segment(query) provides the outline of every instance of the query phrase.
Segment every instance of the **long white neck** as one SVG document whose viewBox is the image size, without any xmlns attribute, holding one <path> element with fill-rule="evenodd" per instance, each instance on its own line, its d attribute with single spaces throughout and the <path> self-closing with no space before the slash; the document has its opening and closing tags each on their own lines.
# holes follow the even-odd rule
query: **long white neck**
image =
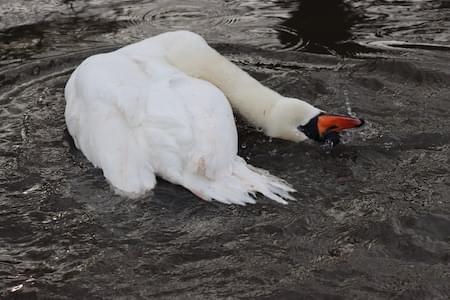
<svg viewBox="0 0 450 300">
<path fill-rule="evenodd" d="M 318 114 L 320 110 L 305 102 L 297 99 L 287 98 L 264 86 L 244 71 L 221 55 L 207 44 L 203 38 L 196 34 L 184 31 L 178 31 L 160 35 L 165 45 L 165 58 L 173 65 L 189 75 L 203 79 L 212 83 L 222 90 L 235 110 L 257 128 L 261 128 L 270 136 L 296 141 L 307 139 L 304 135 L 297 130 L 297 126 L 306 124 L 312 118 Z"/>
</svg>

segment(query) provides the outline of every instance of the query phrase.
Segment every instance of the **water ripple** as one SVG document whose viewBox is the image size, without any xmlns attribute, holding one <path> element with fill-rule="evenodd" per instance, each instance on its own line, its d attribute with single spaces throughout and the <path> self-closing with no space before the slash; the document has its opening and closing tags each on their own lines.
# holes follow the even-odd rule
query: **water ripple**
<svg viewBox="0 0 450 300">
<path fill-rule="evenodd" d="M 365 21 L 350 28 L 354 39 L 365 47 L 356 48 L 354 58 L 343 57 L 332 44 L 321 54 L 307 53 L 318 40 L 309 40 L 294 26 L 281 25 L 298 9 L 298 2 L 285 0 L 263 1 L 224 1 L 46 0 L 32 1 L 1 1 L 0 49 L 0 297 L 29 299 L 38 298 L 137 298 L 258 298 L 262 299 L 287 298 L 444 298 L 448 295 L 449 231 L 450 143 L 448 50 L 445 45 L 448 31 L 444 1 L 353 1 L 354 8 L 365 10 Z M 266 85 L 285 95 L 305 99 L 322 108 L 336 113 L 353 113 L 368 120 L 366 128 L 345 136 L 346 143 L 330 154 L 322 153 L 316 145 L 291 143 L 268 138 L 237 117 L 240 146 L 239 153 L 254 165 L 266 168 L 294 184 L 298 201 L 279 207 L 260 198 L 257 206 L 237 207 L 202 202 L 185 189 L 160 180 L 155 190 L 145 198 L 130 200 L 115 195 L 99 170 L 94 168 L 75 147 L 65 127 L 63 89 L 70 72 L 87 56 L 113 50 L 126 43 L 172 29 L 193 29 L 204 35 L 216 49 Z M 292 44 L 282 44 L 279 39 L 280 31 L 289 34 Z M 362 52 L 363 48 L 382 49 L 378 52 Z M 394 39 L 398 42 L 379 42 Z"/>
</svg>

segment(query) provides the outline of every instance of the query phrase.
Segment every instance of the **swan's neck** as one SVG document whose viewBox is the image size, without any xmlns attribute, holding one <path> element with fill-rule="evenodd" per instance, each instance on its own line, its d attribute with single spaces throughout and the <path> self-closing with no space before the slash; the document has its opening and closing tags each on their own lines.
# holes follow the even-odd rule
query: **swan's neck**
<svg viewBox="0 0 450 300">
<path fill-rule="evenodd" d="M 291 98 L 287 98 L 264 86 L 213 49 L 198 35 L 186 32 L 173 32 L 171 37 L 166 44 L 166 59 L 175 66 L 188 74 L 211 82 L 224 92 L 234 109 L 256 127 L 261 128 L 270 136 L 297 141 L 305 140 L 305 136 L 297 130 L 297 126 L 306 124 L 309 120 L 318 114 L 320 110 L 303 101 Z"/>
</svg>

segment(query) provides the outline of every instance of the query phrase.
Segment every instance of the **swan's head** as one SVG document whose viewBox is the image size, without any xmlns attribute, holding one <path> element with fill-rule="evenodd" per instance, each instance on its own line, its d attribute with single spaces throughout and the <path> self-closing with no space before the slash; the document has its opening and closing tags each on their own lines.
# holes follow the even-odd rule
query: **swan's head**
<svg viewBox="0 0 450 300">
<path fill-rule="evenodd" d="M 340 133 L 344 130 L 359 127 L 363 125 L 364 121 L 358 118 L 347 116 L 326 113 L 304 101 L 292 98 L 284 98 L 273 107 L 270 117 L 267 133 L 271 136 L 299 142 L 309 139 L 323 144 L 327 144 L 332 146 L 338 144 L 340 140 Z"/>
<path fill-rule="evenodd" d="M 340 134 L 343 130 L 360 127 L 364 124 L 364 120 L 357 118 L 349 116 L 340 115 L 332 114 L 328 114 L 321 112 L 316 116 L 309 120 L 309 122 L 304 125 L 299 125 L 298 130 L 302 132 L 308 138 L 323 144 L 331 144 L 331 146 L 339 144 L 340 140 Z"/>
</svg>

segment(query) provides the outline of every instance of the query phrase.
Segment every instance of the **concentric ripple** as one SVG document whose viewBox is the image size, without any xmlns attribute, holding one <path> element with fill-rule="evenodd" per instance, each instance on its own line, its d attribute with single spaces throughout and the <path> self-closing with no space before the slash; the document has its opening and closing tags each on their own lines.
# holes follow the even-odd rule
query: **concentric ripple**
<svg viewBox="0 0 450 300">
<path fill-rule="evenodd" d="M 245 42 L 262 47 L 279 47 L 276 30 L 272 28 L 283 18 L 288 16 L 285 7 L 281 7 L 269 2 L 237 1 L 198 1 L 190 0 L 181 2 L 173 0 L 169 1 L 156 1 L 144 4 L 140 7 L 127 13 L 133 26 L 124 30 L 129 36 L 138 37 L 147 37 L 149 32 L 158 33 L 163 31 L 184 29 L 198 32 L 210 40 L 220 42 L 225 40 L 232 42 L 241 43 Z"/>
</svg>

